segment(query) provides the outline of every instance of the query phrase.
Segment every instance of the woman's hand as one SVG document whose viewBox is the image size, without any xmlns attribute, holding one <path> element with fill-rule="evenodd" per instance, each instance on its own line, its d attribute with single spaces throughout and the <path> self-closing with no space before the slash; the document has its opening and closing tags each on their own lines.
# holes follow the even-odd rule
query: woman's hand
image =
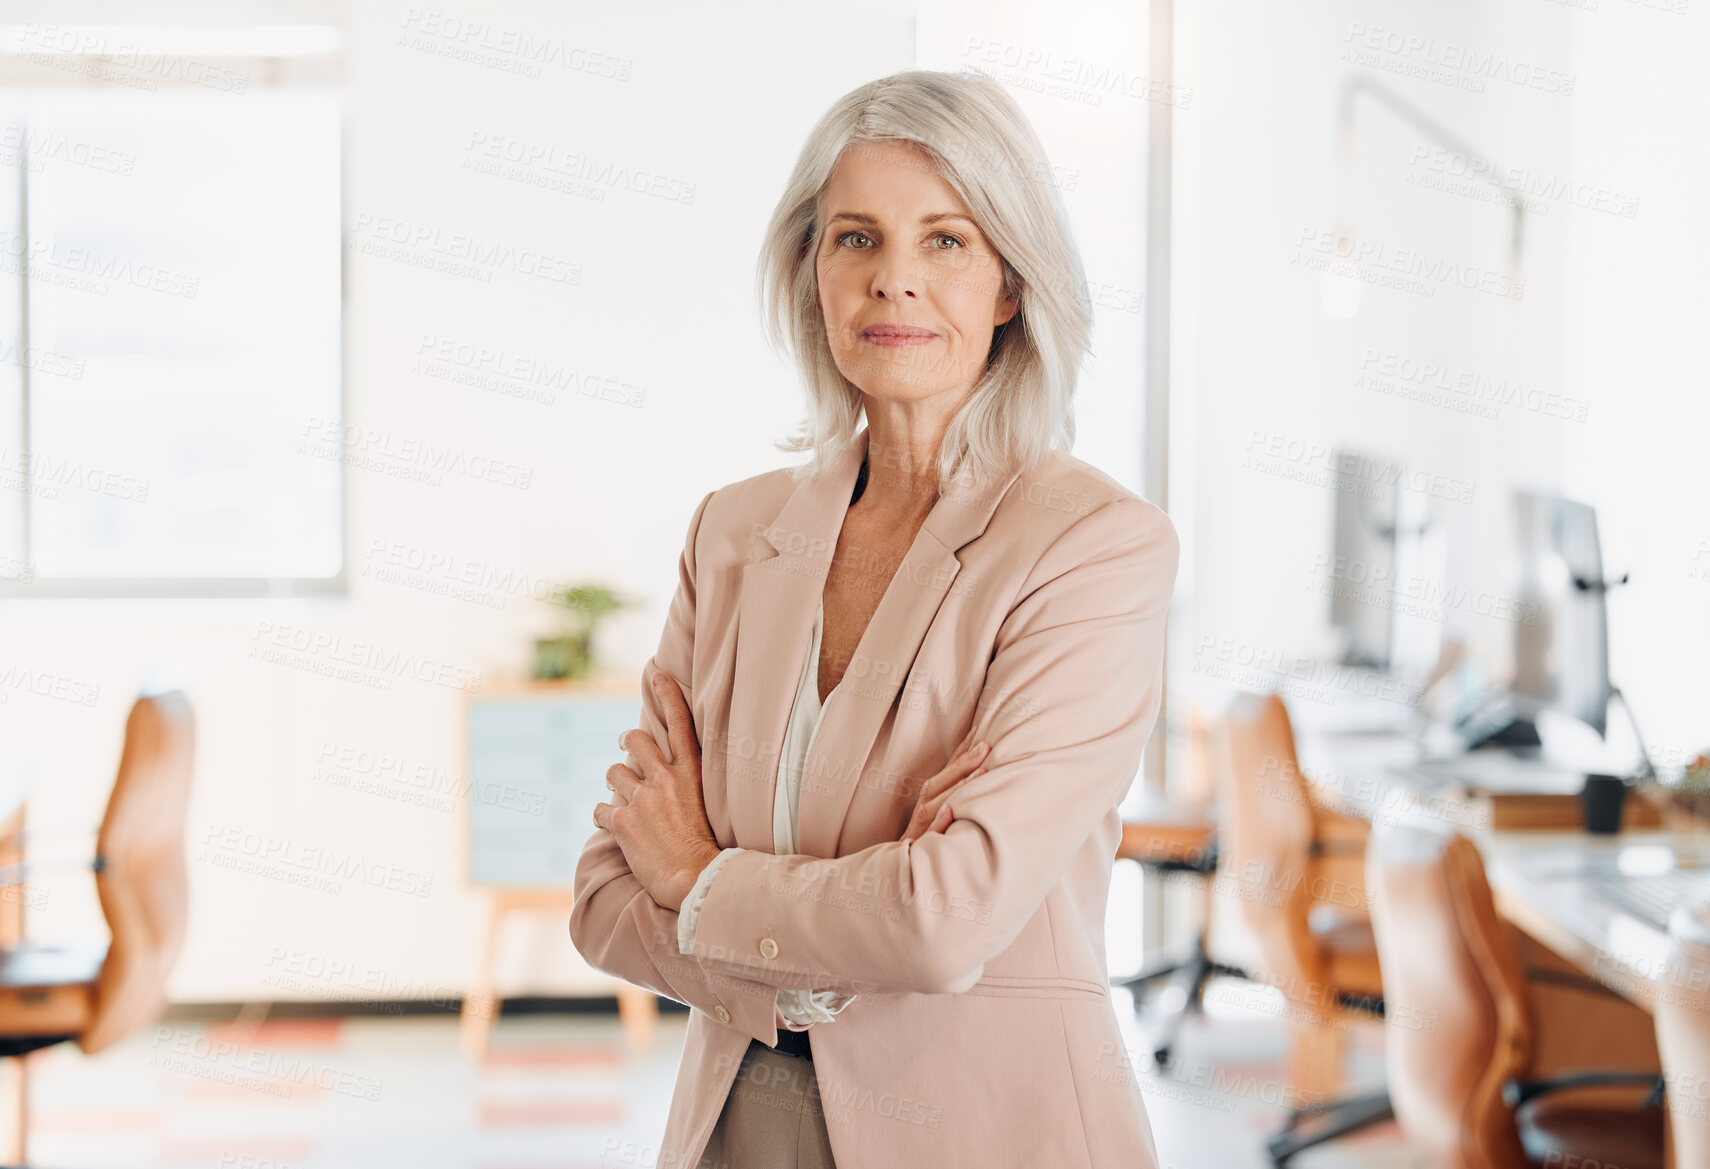
<svg viewBox="0 0 1710 1169">
<path fill-rule="evenodd" d="M 947 799 L 964 783 L 985 772 L 981 765 L 989 755 L 989 745 L 982 742 L 968 750 L 968 739 L 973 736 L 971 730 L 949 763 L 924 785 L 910 822 L 901 839 L 907 841 L 917 839 L 932 831 L 945 832 L 954 818 Z"/>
<path fill-rule="evenodd" d="M 672 760 L 667 762 L 651 735 L 641 730 L 625 731 L 618 741 L 636 765 L 614 764 L 606 774 L 607 786 L 628 802 L 621 804 L 598 804 L 593 812 L 596 825 L 613 833 L 632 871 L 655 901 L 665 908 L 677 912 L 703 869 L 721 851 L 706 816 L 702 786 L 701 755 L 691 713 L 676 681 L 660 671 L 654 678 L 655 691 L 663 708 Z"/>
</svg>

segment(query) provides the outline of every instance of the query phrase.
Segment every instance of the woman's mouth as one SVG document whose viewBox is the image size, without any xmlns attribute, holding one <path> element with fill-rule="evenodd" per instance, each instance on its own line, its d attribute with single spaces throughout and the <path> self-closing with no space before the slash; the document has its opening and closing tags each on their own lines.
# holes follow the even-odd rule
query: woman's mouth
<svg viewBox="0 0 1710 1169">
<path fill-rule="evenodd" d="M 938 335 L 930 330 L 912 326 L 892 324 L 879 324 L 867 328 L 860 333 L 861 339 L 869 343 L 886 347 L 906 347 L 923 345 L 937 339 Z"/>
</svg>

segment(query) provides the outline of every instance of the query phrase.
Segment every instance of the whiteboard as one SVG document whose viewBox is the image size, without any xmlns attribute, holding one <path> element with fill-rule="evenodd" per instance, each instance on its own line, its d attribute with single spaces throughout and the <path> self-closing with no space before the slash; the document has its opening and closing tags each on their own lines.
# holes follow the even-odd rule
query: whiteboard
<svg viewBox="0 0 1710 1169">
<path fill-rule="evenodd" d="M 610 800 L 604 774 L 625 755 L 616 743 L 621 732 L 641 726 L 641 698 L 570 692 L 559 694 L 472 699 L 466 709 L 469 782 L 466 803 L 468 882 L 483 887 L 570 889 L 582 848 L 597 829 L 592 817 L 595 805 Z"/>
</svg>

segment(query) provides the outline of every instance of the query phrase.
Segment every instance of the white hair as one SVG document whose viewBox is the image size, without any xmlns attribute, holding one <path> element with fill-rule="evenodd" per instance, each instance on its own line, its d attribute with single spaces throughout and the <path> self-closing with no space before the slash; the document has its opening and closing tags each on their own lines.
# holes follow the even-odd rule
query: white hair
<svg viewBox="0 0 1710 1169">
<path fill-rule="evenodd" d="M 826 183 L 844 152 L 867 143 L 901 140 L 922 146 L 937 172 L 967 205 L 977 225 L 1001 257 L 1004 294 L 1020 297 L 1019 310 L 995 329 L 986 369 L 946 432 L 937 460 L 940 493 L 965 476 L 988 480 L 1009 469 L 1030 467 L 1054 448 L 1071 449 L 1074 438 L 1072 399 L 1092 328 L 1083 267 L 1044 149 L 1018 105 L 997 81 L 970 68 L 957 72 L 906 70 L 864 84 L 835 102 L 809 134 L 765 233 L 756 275 L 763 325 L 770 342 L 797 363 L 807 388 L 806 418 L 795 435 L 776 444 L 785 452 L 814 451 L 811 461 L 792 469 L 798 481 L 820 474 L 856 438 L 862 392 L 836 367 L 819 302 L 816 259 L 824 229 L 821 200 Z"/>
</svg>

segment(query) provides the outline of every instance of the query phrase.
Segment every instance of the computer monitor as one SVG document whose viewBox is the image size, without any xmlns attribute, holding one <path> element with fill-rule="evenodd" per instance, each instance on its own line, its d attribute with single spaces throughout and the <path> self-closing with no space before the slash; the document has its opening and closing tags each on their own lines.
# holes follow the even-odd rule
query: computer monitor
<svg viewBox="0 0 1710 1169">
<path fill-rule="evenodd" d="M 1519 619 L 1516 623 L 1513 691 L 1538 703 L 1569 714 L 1604 734 L 1610 694 L 1606 593 L 1595 509 L 1591 506 L 1546 492 L 1518 488 L 1513 494 Z"/>
<path fill-rule="evenodd" d="M 1361 474 L 1347 468 L 1383 467 L 1391 464 L 1369 453 L 1342 448 L 1334 451 L 1334 489 L 1333 544 L 1335 560 L 1330 585 L 1330 622 L 1343 635 L 1345 663 L 1386 670 L 1391 662 L 1393 639 L 1393 584 L 1396 578 L 1397 475 Z"/>
</svg>

